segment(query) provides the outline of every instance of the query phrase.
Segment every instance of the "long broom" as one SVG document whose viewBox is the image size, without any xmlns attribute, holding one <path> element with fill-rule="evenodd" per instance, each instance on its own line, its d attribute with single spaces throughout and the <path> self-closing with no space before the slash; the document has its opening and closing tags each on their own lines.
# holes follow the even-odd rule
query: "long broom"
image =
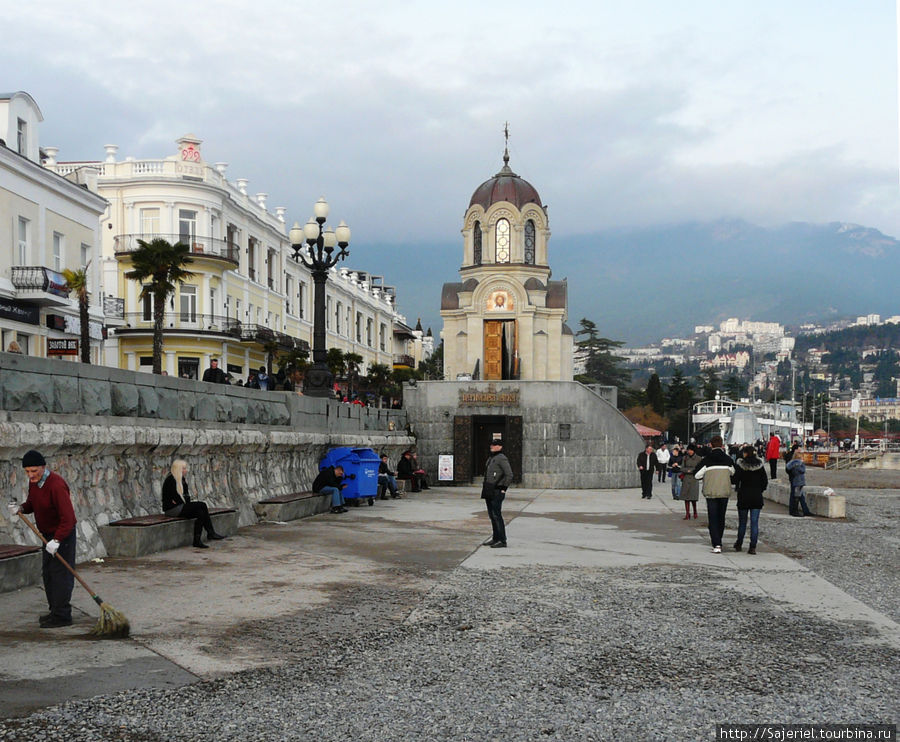
<svg viewBox="0 0 900 742">
<path fill-rule="evenodd" d="M 100 616 L 96 625 L 91 631 L 92 635 L 104 638 L 127 638 L 130 632 L 130 624 L 126 616 L 122 613 L 103 601 L 88 585 L 72 566 L 61 556 L 61 555 L 53 554 L 72 574 L 87 591 L 100 608 Z M 20 510 L 18 515 L 46 546 L 47 541 L 36 527 Z"/>
</svg>

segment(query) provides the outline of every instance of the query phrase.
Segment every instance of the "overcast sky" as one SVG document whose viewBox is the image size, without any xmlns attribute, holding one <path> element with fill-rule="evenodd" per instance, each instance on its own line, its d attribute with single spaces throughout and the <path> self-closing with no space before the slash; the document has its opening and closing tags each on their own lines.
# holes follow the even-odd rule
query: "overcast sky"
<svg viewBox="0 0 900 742">
<path fill-rule="evenodd" d="M 793 220 L 857 222 L 900 236 L 898 200 L 897 41 L 895 4 L 886 0 L 628 0 L 481 2 L 231 2 L 93 2 L 0 0 L 4 26 L 0 57 L 4 91 L 26 90 L 42 108 L 41 144 L 60 146 L 60 160 L 102 159 L 104 143 L 119 144 L 119 156 L 162 157 L 176 153 L 174 140 L 190 131 L 202 139 L 206 161 L 229 161 L 228 178 L 250 178 L 249 193 L 267 192 L 269 207 L 287 206 L 289 220 L 307 220 L 316 197 L 327 196 L 335 219 L 347 219 L 359 249 L 367 243 L 460 241 L 461 220 L 473 190 L 501 167 L 503 122 L 510 121 L 511 167 L 537 188 L 549 210 L 554 246 L 562 236 L 609 227 L 737 217 L 768 226 Z"/>
</svg>

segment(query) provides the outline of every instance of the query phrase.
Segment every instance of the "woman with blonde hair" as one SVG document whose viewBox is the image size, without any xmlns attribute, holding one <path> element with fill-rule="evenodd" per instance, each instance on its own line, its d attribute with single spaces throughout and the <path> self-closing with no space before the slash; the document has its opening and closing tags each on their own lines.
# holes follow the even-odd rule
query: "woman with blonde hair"
<svg viewBox="0 0 900 742">
<path fill-rule="evenodd" d="M 188 467 L 187 462 L 181 458 L 173 462 L 169 473 L 164 481 L 162 488 L 162 506 L 165 514 L 172 517 L 195 518 L 193 546 L 197 548 L 209 548 L 201 539 L 201 532 L 205 528 L 208 540 L 218 540 L 226 537 L 215 532 L 207 506 L 204 502 L 191 500 L 188 484 L 185 477 Z"/>
</svg>

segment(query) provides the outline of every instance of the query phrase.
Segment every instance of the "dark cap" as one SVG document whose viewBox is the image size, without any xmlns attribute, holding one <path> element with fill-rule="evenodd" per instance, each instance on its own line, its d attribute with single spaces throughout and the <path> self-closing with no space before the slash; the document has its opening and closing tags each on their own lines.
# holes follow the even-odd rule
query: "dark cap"
<svg viewBox="0 0 900 742">
<path fill-rule="evenodd" d="M 42 454 L 35 450 L 30 450 L 24 454 L 22 461 L 22 467 L 25 468 L 39 466 L 46 466 L 46 461 Z"/>
<path fill-rule="evenodd" d="M 489 445 L 492 446 L 503 446 L 503 442 L 502 439 L 492 439 Z"/>
</svg>

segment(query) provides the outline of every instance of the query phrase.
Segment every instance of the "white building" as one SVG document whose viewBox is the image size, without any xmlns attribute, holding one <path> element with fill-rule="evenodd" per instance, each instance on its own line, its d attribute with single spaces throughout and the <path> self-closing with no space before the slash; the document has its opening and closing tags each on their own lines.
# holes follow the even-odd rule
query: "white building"
<svg viewBox="0 0 900 742">
<path fill-rule="evenodd" d="M 268 210 L 266 192 L 250 193 L 248 179 L 227 180 L 227 162 L 208 163 L 203 156 L 201 140 L 189 134 L 179 139 L 176 152 L 159 159 L 117 158 L 118 146 L 108 144 L 104 161 L 58 162 L 51 158 L 46 167 L 90 186 L 111 202 L 101 228 L 104 282 L 107 293 L 124 299 L 124 308 L 105 357 L 109 365 L 136 370 L 152 369 L 152 302 L 138 298 L 142 287 L 124 277 L 140 240 L 163 239 L 190 245 L 193 277 L 179 286 L 165 310 L 164 369 L 168 374 L 198 378 L 214 357 L 237 379 L 282 354 L 312 346 L 313 284 L 309 270 L 295 260 L 286 232 L 285 207 Z M 362 355 L 361 373 L 373 364 L 417 363 L 421 358 L 421 341 L 406 337 L 405 319 L 396 312 L 394 288 L 383 285 L 383 279 L 338 264 L 331 272 L 326 287 L 326 346 Z M 297 221 L 306 222 L 306 214 L 297 214 Z"/>
<path fill-rule="evenodd" d="M 0 222 L 0 315 L 1 350 L 7 350 L 14 341 L 24 354 L 44 357 L 52 355 L 74 360 L 80 357 L 80 320 L 77 302 L 69 297 L 62 271 L 66 269 L 77 270 L 87 267 L 90 296 L 91 361 L 100 363 L 102 355 L 104 314 L 100 287 L 99 234 L 100 218 L 108 205 L 103 198 L 41 166 L 42 150 L 39 143 L 39 125 L 44 120 L 37 103 L 26 92 L 0 94 Z"/>
</svg>

